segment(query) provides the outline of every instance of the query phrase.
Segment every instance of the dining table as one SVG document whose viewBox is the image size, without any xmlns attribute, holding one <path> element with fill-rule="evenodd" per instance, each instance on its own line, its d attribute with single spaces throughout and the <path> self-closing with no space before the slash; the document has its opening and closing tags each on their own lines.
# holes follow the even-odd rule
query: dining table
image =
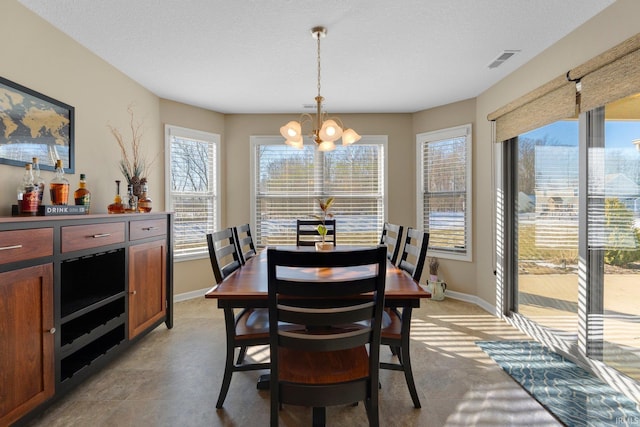
<svg viewBox="0 0 640 427">
<path fill-rule="evenodd" d="M 218 308 L 266 308 L 268 304 L 268 289 L 267 250 L 261 250 L 245 264 L 207 292 L 204 297 L 218 300 Z M 421 286 L 405 271 L 387 261 L 385 281 L 385 306 L 395 308 L 419 308 L 421 299 L 430 298 L 432 294 Z M 320 275 L 328 281 L 336 277 L 340 277 L 345 274 L 349 274 L 350 270 L 358 267 L 348 268 L 312 269 L 299 269 L 294 272 L 292 268 L 288 273 L 293 277 L 300 277 L 310 274 Z M 277 246 L 278 249 L 302 251 L 315 251 L 315 247 Z M 363 246 L 348 246 L 336 246 L 332 251 L 345 251 L 363 249 Z"/>
<path fill-rule="evenodd" d="M 218 308 L 228 310 L 250 308 L 268 308 L 268 285 L 267 250 L 263 249 L 220 283 L 211 288 L 204 296 L 210 299 L 217 299 Z M 412 309 L 420 307 L 420 300 L 431 297 L 431 293 L 422 288 L 407 272 L 397 267 L 388 260 L 386 265 L 385 286 L 385 306 L 394 309 L 401 309 L 402 321 L 410 325 Z M 280 274 L 297 278 L 312 275 L 320 276 L 328 281 L 345 275 L 363 273 L 357 269 L 373 267 L 367 266 L 342 268 L 287 268 Z M 277 246 L 278 249 L 298 251 L 315 251 L 315 247 L 291 246 Z M 333 247 L 332 251 L 346 251 L 363 249 L 363 246 L 354 246 L 341 245 Z M 269 374 L 260 377 L 258 384 L 258 389 L 267 389 Z"/>
</svg>

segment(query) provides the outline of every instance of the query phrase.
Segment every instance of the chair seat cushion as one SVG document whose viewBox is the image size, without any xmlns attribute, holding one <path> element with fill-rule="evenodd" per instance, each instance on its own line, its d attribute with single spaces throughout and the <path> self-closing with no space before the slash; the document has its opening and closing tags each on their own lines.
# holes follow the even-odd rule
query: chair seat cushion
<svg viewBox="0 0 640 427">
<path fill-rule="evenodd" d="M 351 381 L 367 377 L 369 369 L 368 353 L 365 346 L 345 350 L 322 352 L 310 352 L 288 348 L 279 348 L 279 376 L 281 381 L 310 384 L 324 384 Z"/>
<path fill-rule="evenodd" d="M 269 333 L 269 313 L 267 308 L 255 308 L 253 309 L 248 309 L 242 312 L 236 321 L 236 339 L 243 339 L 256 338 L 262 336 L 268 337 Z"/>
<path fill-rule="evenodd" d="M 385 308 L 383 312 L 381 338 L 393 338 L 400 339 L 401 334 L 402 322 L 398 314 L 389 308 Z"/>
</svg>

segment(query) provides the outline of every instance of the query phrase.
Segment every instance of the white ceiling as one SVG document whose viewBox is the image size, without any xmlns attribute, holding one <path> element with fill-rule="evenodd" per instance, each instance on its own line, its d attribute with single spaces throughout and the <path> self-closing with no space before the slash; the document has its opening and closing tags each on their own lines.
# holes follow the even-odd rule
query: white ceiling
<svg viewBox="0 0 640 427">
<path fill-rule="evenodd" d="M 317 91 L 316 41 L 310 35 L 310 28 L 320 25 L 327 27 L 329 33 L 322 41 L 321 93 L 325 98 L 325 109 L 332 113 L 412 112 L 475 97 L 611 4 L 613 0 L 165 0 L 17 0 L 159 97 L 226 113 L 300 113 L 304 104 L 313 104 Z M 487 68 L 504 50 L 522 51 L 496 69 Z"/>
</svg>

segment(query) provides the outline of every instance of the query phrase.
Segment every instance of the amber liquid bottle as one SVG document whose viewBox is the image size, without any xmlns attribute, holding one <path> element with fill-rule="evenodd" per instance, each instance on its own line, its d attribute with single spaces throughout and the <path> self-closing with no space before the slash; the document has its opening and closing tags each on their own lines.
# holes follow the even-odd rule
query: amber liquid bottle
<svg viewBox="0 0 640 427">
<path fill-rule="evenodd" d="M 34 184 L 38 186 L 39 190 L 39 205 L 42 205 L 43 197 L 45 189 L 45 182 L 41 175 L 38 158 L 33 156 L 33 165 L 32 169 L 34 177 Z"/>
<path fill-rule="evenodd" d="M 57 160 L 56 164 L 55 177 L 50 183 L 50 196 L 52 205 L 67 205 L 69 196 L 69 184 L 68 180 L 64 176 L 64 171 L 62 165 L 62 160 Z"/>
<path fill-rule="evenodd" d="M 142 187 L 142 192 L 140 197 L 138 201 L 138 211 L 142 213 L 146 213 L 151 212 L 152 208 L 152 202 L 151 198 L 148 197 L 148 188 L 146 182 Z"/>
<path fill-rule="evenodd" d="M 116 180 L 116 194 L 114 198 L 114 202 L 112 204 L 108 205 L 107 210 L 109 214 L 119 214 L 125 212 L 125 208 L 122 202 L 122 199 L 120 195 L 120 180 Z"/>
<path fill-rule="evenodd" d="M 82 173 L 80 175 L 79 187 L 74 193 L 74 197 L 75 205 L 80 205 L 85 206 L 85 213 L 89 214 L 90 207 L 91 195 L 90 191 L 86 187 L 86 175 Z"/>
<path fill-rule="evenodd" d="M 25 173 L 22 180 L 17 189 L 18 211 L 20 215 L 36 215 L 38 211 L 39 191 L 39 187 L 34 182 L 34 178 L 32 172 L 32 164 L 28 162 L 25 166 Z"/>
</svg>

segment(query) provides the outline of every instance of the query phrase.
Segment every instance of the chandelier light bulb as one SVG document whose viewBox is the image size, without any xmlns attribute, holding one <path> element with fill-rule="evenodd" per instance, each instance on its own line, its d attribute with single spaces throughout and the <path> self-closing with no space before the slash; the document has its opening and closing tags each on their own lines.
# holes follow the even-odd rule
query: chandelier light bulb
<svg viewBox="0 0 640 427">
<path fill-rule="evenodd" d="M 321 151 L 331 151 L 335 149 L 335 145 L 333 141 L 322 141 L 318 146 L 318 150 Z"/>
<path fill-rule="evenodd" d="M 284 143 L 294 148 L 298 149 L 302 149 L 303 147 L 303 141 L 301 136 L 299 141 L 295 141 L 290 139 L 288 139 Z"/>
<path fill-rule="evenodd" d="M 323 122 L 321 129 L 319 133 L 319 136 L 322 141 L 335 141 L 342 136 L 342 129 L 334 120 L 330 119 Z"/>
<path fill-rule="evenodd" d="M 302 137 L 301 132 L 301 124 L 295 121 L 291 121 L 284 126 L 280 128 L 280 132 L 283 137 L 287 139 L 293 139 L 297 140 L 297 139 Z"/>
<path fill-rule="evenodd" d="M 342 144 L 345 145 L 349 145 L 354 143 L 360 140 L 361 136 L 354 131 L 353 129 L 349 128 L 344 131 L 342 135 Z"/>
</svg>

